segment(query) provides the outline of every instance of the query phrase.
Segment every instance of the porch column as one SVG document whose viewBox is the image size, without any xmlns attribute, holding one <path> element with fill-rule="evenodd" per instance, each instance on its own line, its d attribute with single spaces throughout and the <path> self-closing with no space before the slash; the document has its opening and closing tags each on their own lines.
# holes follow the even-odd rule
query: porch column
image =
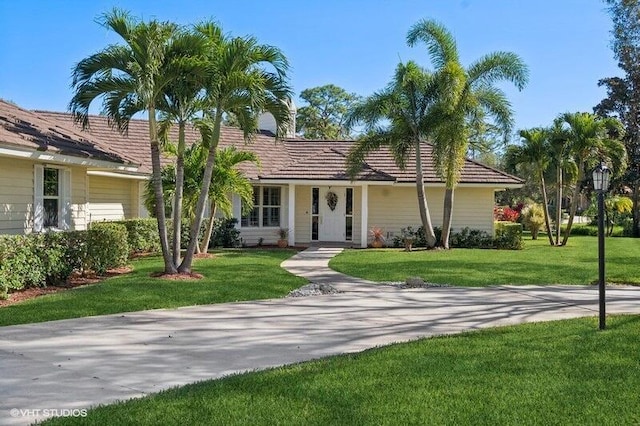
<svg viewBox="0 0 640 426">
<path fill-rule="evenodd" d="M 234 227 L 237 229 L 241 229 L 242 207 L 242 203 L 240 198 L 236 193 L 232 194 L 232 213 L 233 217 L 237 219 L 237 222 Z"/>
<path fill-rule="evenodd" d="M 295 192 L 296 186 L 293 184 L 289 184 L 288 199 L 288 242 L 289 246 L 295 246 Z"/>
<path fill-rule="evenodd" d="M 368 187 L 367 183 L 362 185 L 361 196 L 361 247 L 366 249 L 368 238 Z"/>
</svg>

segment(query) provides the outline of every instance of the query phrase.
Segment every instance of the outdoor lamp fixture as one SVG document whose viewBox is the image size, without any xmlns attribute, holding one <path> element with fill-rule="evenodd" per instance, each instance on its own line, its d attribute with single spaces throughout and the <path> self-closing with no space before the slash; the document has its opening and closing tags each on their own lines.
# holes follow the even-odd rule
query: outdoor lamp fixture
<svg viewBox="0 0 640 426">
<path fill-rule="evenodd" d="M 604 196 L 608 189 L 609 185 L 611 171 L 603 161 L 593 170 L 593 177 L 594 189 L 596 190 L 598 199 L 598 248 L 599 270 L 599 278 L 598 282 L 599 290 L 599 329 L 604 330 L 606 325 L 605 312 L 605 245 L 604 206 Z"/>
</svg>

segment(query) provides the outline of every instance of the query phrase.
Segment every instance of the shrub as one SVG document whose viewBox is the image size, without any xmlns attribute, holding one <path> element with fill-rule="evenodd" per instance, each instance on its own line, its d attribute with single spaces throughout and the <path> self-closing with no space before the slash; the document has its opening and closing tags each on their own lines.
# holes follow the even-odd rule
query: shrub
<svg viewBox="0 0 640 426">
<path fill-rule="evenodd" d="M 107 269 L 123 266 L 127 263 L 129 252 L 128 238 L 127 231 L 124 225 L 111 222 L 100 222 L 94 224 L 88 232 L 87 244 L 88 256 L 88 267 L 99 274 L 105 273 Z"/>
<path fill-rule="evenodd" d="M 633 236 L 633 219 L 631 218 L 625 218 L 623 222 L 621 224 L 623 227 L 622 235 L 626 237 L 630 237 Z"/>
<path fill-rule="evenodd" d="M 524 208 L 522 211 L 523 224 L 531 233 L 533 240 L 536 240 L 539 232 L 543 227 L 545 222 L 544 217 L 544 209 L 542 205 L 536 203 L 532 203 Z"/>
<path fill-rule="evenodd" d="M 522 235 L 523 229 L 522 224 L 509 222 L 496 222 L 496 235 L 494 239 L 494 246 L 499 249 L 519 250 L 523 248 L 523 242 Z"/>
<path fill-rule="evenodd" d="M 475 230 L 466 227 L 458 232 L 455 232 L 450 235 L 450 246 L 458 248 L 475 248 L 488 249 L 494 247 L 494 241 L 491 235 L 485 231 Z"/>
<path fill-rule="evenodd" d="M 86 238 L 87 234 L 84 230 L 61 233 L 49 233 L 0 237 L 0 298 L 6 298 L 8 290 L 18 290 L 33 287 L 41 287 L 64 282 L 74 270 L 82 270 L 86 262 Z"/>
<path fill-rule="evenodd" d="M 570 235 L 591 236 L 598 236 L 598 230 L 597 226 L 583 225 L 573 225 L 571 229 Z M 563 233 L 567 229 L 563 226 L 561 229 Z"/>
<path fill-rule="evenodd" d="M 134 219 L 118 221 L 114 222 L 125 226 L 129 238 L 127 239 L 131 253 L 135 254 L 144 253 L 155 253 L 161 250 L 157 224 L 157 220 L 153 218 L 147 219 Z"/>
<path fill-rule="evenodd" d="M 240 237 L 240 231 L 234 226 L 238 223 L 236 218 L 230 218 L 226 219 L 216 218 L 214 222 L 214 227 L 211 239 L 209 243 L 210 248 L 216 247 L 233 248 L 242 247 L 242 240 Z"/>
</svg>

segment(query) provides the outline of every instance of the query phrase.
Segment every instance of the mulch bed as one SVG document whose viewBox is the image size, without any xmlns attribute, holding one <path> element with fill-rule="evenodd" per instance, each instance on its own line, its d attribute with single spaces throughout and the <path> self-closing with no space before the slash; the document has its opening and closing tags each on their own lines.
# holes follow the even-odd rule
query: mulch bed
<svg viewBox="0 0 640 426">
<path fill-rule="evenodd" d="M 31 299 L 44 295 L 65 291 L 74 288 L 98 283 L 110 277 L 117 276 L 129 273 L 134 269 L 129 266 L 108 270 L 105 275 L 101 276 L 93 274 L 83 276 L 79 274 L 71 276 L 66 283 L 55 286 L 30 288 L 13 292 L 8 295 L 8 299 L 4 300 L 0 300 L 0 308 L 18 303 L 26 300 Z"/>
</svg>

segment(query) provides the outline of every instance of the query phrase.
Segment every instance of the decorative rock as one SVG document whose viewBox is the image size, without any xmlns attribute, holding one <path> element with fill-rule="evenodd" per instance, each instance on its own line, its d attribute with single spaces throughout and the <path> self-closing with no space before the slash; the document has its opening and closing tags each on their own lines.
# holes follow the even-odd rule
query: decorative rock
<svg viewBox="0 0 640 426">
<path fill-rule="evenodd" d="M 331 285 L 322 283 L 323 284 L 310 283 L 298 289 L 291 291 L 286 297 L 301 297 L 340 293 L 342 293 Z"/>
<path fill-rule="evenodd" d="M 420 277 L 407 277 L 405 281 L 406 286 L 409 287 L 422 287 L 425 285 L 425 281 Z"/>
</svg>

